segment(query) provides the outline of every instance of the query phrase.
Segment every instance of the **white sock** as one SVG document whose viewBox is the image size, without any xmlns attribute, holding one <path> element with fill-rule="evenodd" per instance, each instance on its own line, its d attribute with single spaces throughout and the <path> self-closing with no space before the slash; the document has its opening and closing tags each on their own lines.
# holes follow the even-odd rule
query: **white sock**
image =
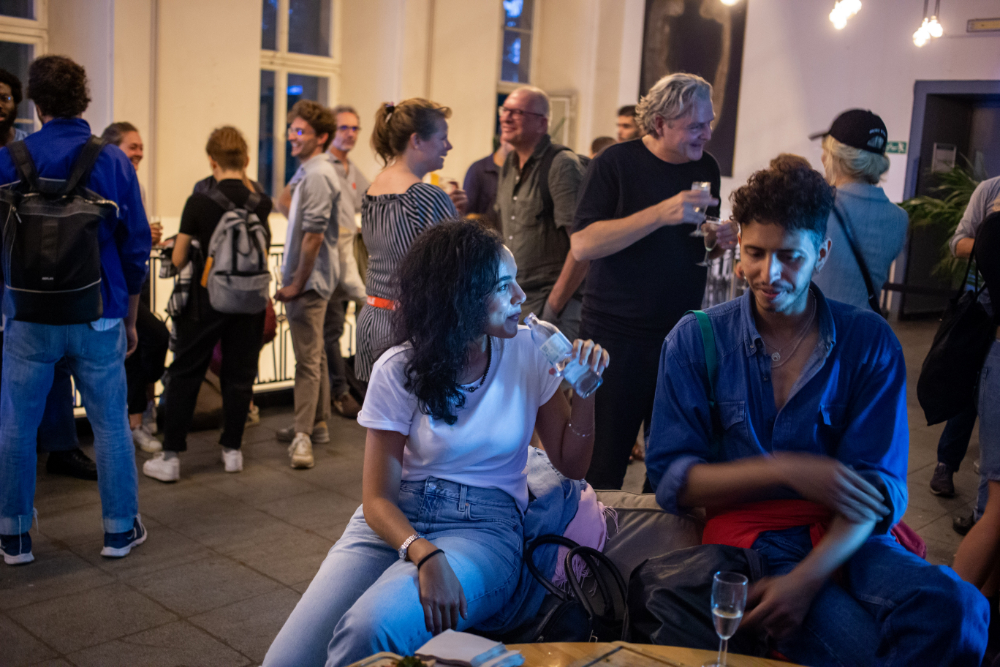
<svg viewBox="0 0 1000 667">
<path fill-rule="evenodd" d="M 239 451 L 239 449 L 236 449 L 224 447 L 224 452 L 229 453 L 231 453 Z"/>
</svg>

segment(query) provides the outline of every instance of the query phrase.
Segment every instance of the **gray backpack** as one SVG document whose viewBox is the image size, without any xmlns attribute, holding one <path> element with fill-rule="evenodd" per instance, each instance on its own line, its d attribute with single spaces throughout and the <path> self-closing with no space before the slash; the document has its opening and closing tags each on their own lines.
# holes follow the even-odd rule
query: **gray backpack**
<svg viewBox="0 0 1000 667">
<path fill-rule="evenodd" d="M 216 187 L 204 193 L 226 210 L 212 233 L 206 255 L 206 263 L 210 263 L 206 285 L 212 308 L 222 313 L 233 314 L 247 314 L 263 312 L 269 300 L 269 288 L 271 277 L 268 267 L 268 252 L 270 244 L 270 233 L 268 227 L 256 215 L 255 210 L 260 201 L 260 195 L 252 192 L 243 207 L 238 207 Z"/>
</svg>

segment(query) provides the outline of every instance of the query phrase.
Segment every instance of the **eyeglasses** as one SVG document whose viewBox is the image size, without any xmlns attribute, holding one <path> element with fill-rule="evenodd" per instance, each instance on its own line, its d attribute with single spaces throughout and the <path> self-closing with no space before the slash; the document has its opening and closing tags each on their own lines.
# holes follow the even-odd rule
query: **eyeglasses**
<svg viewBox="0 0 1000 667">
<path fill-rule="evenodd" d="M 293 135 L 300 138 L 311 134 L 315 134 L 313 131 L 300 128 L 294 128 L 289 126 L 287 130 L 287 134 L 291 136 Z"/>
<path fill-rule="evenodd" d="M 7 94 L 5 95 L 0 95 L 0 102 L 7 103 L 13 102 L 14 98 L 11 95 Z"/>
<path fill-rule="evenodd" d="M 347 125 L 341 125 L 337 127 L 337 131 L 344 132 L 350 131 L 357 132 L 360 130 L 360 126 L 354 125 L 355 126 Z"/>
<path fill-rule="evenodd" d="M 527 115 L 532 116 L 545 117 L 544 114 L 529 112 L 519 109 L 509 108 L 501 105 L 498 109 L 499 116 L 503 117 L 505 113 L 509 114 L 516 119 Z"/>
</svg>

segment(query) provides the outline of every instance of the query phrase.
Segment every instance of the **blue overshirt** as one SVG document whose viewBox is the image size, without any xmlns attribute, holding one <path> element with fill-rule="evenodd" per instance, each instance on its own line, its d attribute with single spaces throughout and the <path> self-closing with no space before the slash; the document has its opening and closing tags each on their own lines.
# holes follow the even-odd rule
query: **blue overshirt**
<svg viewBox="0 0 1000 667">
<path fill-rule="evenodd" d="M 829 456 L 852 468 L 881 491 L 891 512 L 874 530 L 885 532 L 902 518 L 907 504 L 908 427 L 906 397 L 906 370 L 901 345 L 885 320 L 869 310 L 826 299 L 814 284 L 819 320 L 818 344 L 781 411 L 776 409 L 771 378 L 771 363 L 753 319 L 752 293 L 707 310 L 716 339 L 718 366 L 715 387 L 717 402 L 717 445 L 713 448 L 706 361 L 700 328 L 694 315 L 685 315 L 668 335 L 662 347 L 646 466 L 660 506 L 675 515 L 687 511 L 677 501 L 692 465 L 732 461 L 786 451 Z M 799 498 L 791 489 L 778 489 L 770 498 Z"/>
<path fill-rule="evenodd" d="M 151 233 L 142 202 L 139 184 L 134 167 L 118 146 L 106 145 L 94 165 L 87 188 L 118 205 L 118 219 L 104 220 L 99 231 L 99 237 L 102 272 L 101 292 L 103 303 L 103 319 L 124 318 L 128 312 L 128 296 L 140 293 L 148 271 L 148 262 L 151 245 Z M 68 179 L 75 160 L 91 135 L 90 125 L 84 120 L 77 118 L 55 118 L 24 139 L 39 176 L 52 179 Z M 0 185 L 16 182 L 19 178 L 8 150 L 3 147 L 0 151 Z"/>
</svg>

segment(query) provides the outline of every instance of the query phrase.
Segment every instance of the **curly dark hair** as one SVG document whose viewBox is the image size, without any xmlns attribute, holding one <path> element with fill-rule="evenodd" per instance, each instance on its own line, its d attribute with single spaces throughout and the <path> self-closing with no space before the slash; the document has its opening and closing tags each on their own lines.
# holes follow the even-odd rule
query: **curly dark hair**
<svg viewBox="0 0 1000 667">
<path fill-rule="evenodd" d="M 85 69 L 66 56 L 49 55 L 35 59 L 30 65 L 27 89 L 27 95 L 45 115 L 60 118 L 73 118 L 83 113 L 91 101 Z"/>
<path fill-rule="evenodd" d="M 19 105 L 23 99 L 22 86 L 20 79 L 12 73 L 4 69 L 0 68 L 0 83 L 4 83 L 11 89 L 11 93 L 15 106 Z"/>
<path fill-rule="evenodd" d="M 825 238 L 828 217 L 834 204 L 834 191 L 821 174 L 810 168 L 803 159 L 784 159 L 780 156 L 771 162 L 771 167 L 753 173 L 746 184 L 731 194 L 732 218 L 743 226 L 752 223 L 777 224 L 788 230 L 805 230 L 813 233 L 818 246 Z"/>
<path fill-rule="evenodd" d="M 503 243 L 496 232 L 477 222 L 449 220 L 428 229 L 417 238 L 398 267 L 395 278 L 399 304 L 393 316 L 397 344 L 408 343 L 412 344 L 412 355 L 405 369 L 405 388 L 416 396 L 420 411 L 450 425 L 457 421 L 455 411 L 465 405 L 465 397 L 457 381 L 468 359 L 468 344 L 483 334 L 487 320 L 487 299 L 496 288 Z"/>
<path fill-rule="evenodd" d="M 314 132 L 318 135 L 326 134 L 327 138 L 321 148 L 326 151 L 333 139 L 336 129 L 336 118 L 328 108 L 312 100 L 298 100 L 288 114 L 288 121 L 291 122 L 297 118 L 301 118 L 310 125 Z"/>
</svg>

